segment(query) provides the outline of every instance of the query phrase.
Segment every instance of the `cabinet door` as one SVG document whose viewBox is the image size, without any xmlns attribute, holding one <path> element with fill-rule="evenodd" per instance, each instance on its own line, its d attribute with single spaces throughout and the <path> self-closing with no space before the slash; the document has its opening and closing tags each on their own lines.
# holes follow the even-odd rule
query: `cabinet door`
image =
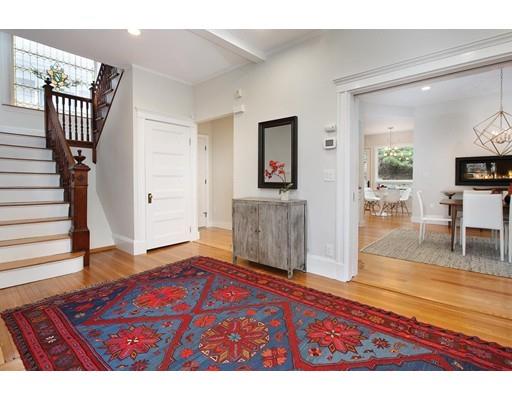
<svg viewBox="0 0 512 400">
<path fill-rule="evenodd" d="M 260 204 L 259 209 L 259 263 L 283 269 L 288 269 L 288 255 L 289 251 L 288 234 L 288 210 L 286 205 L 266 204 Z"/>
<path fill-rule="evenodd" d="M 258 261 L 258 206 L 256 203 L 236 202 L 233 205 L 233 237 L 234 255 L 256 262 Z"/>
</svg>

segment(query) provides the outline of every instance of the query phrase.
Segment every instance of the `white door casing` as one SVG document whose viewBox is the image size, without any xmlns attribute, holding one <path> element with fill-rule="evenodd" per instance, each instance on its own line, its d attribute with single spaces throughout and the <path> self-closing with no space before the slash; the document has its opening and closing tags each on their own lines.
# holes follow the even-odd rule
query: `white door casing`
<svg viewBox="0 0 512 400">
<path fill-rule="evenodd" d="M 151 120 L 145 120 L 145 139 L 146 191 L 147 195 L 146 216 L 146 245 L 147 249 L 170 245 L 190 240 L 192 229 L 192 200 L 191 131 L 190 127 L 170 123 Z"/>
<path fill-rule="evenodd" d="M 208 136 L 204 135 L 198 135 L 197 154 L 197 201 L 198 205 L 197 209 L 198 227 L 204 227 L 209 226 L 209 205 L 208 186 L 210 183 L 208 180 Z"/>
<path fill-rule="evenodd" d="M 337 167 L 337 179 L 336 236 L 336 260 L 337 268 L 336 279 L 343 281 L 350 281 L 358 272 L 358 221 L 359 217 L 357 197 L 359 176 L 359 134 L 358 105 L 355 95 L 459 72 L 512 60 L 512 33 L 505 33 L 490 38 L 404 61 L 360 73 L 339 78 L 334 81 L 338 95 L 338 113 L 337 122 L 338 128 Z"/>
</svg>

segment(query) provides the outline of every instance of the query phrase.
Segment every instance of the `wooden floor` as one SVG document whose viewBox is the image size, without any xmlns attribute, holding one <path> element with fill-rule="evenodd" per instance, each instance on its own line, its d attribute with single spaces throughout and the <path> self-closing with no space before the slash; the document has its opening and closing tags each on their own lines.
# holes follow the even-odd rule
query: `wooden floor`
<svg viewBox="0 0 512 400">
<path fill-rule="evenodd" d="M 512 347 L 512 279 L 502 278 L 435 266 L 410 262 L 360 253 L 359 274 L 352 282 L 344 283 L 309 273 L 295 273 L 293 280 L 300 284 L 394 312 L 445 328 L 476 336 Z M 231 262 L 231 231 L 214 228 L 201 230 L 201 239 L 197 242 L 182 244 L 151 251 L 147 255 L 132 256 L 119 250 L 113 250 L 91 255 L 90 267 L 79 273 L 0 290 L 0 311 L 42 299 L 46 297 L 113 280 L 196 255 L 208 256 Z M 360 247 L 367 245 L 399 226 L 412 226 L 406 217 L 383 217 L 366 216 L 366 225 L 360 228 Z M 4 323 L 0 320 L 0 370 L 14 370 L 23 369 L 19 356 Z M 285 273 L 242 261 L 240 264 L 259 271 L 285 277 Z M 443 227 L 433 227 L 440 231 L 447 229 Z"/>
</svg>

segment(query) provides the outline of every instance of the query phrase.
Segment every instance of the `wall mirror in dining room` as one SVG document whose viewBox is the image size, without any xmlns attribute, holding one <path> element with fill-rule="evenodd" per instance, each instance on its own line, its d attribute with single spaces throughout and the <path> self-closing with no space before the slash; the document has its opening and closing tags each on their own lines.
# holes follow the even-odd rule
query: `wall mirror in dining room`
<svg viewBox="0 0 512 400">
<path fill-rule="evenodd" d="M 259 130 L 258 167 L 258 188 L 267 188 L 280 189 L 288 183 L 289 189 L 297 189 L 297 139 L 298 131 L 297 116 L 296 116 L 261 122 L 258 124 Z"/>
</svg>

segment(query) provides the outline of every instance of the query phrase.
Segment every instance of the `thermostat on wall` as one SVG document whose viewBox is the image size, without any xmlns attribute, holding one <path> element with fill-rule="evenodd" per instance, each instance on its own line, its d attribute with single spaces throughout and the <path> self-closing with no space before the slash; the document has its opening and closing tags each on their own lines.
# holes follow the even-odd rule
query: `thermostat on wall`
<svg viewBox="0 0 512 400">
<path fill-rule="evenodd" d="M 324 139 L 324 142 L 323 147 L 328 150 L 331 149 L 335 149 L 336 147 L 336 138 L 334 137 L 328 137 Z"/>
</svg>

